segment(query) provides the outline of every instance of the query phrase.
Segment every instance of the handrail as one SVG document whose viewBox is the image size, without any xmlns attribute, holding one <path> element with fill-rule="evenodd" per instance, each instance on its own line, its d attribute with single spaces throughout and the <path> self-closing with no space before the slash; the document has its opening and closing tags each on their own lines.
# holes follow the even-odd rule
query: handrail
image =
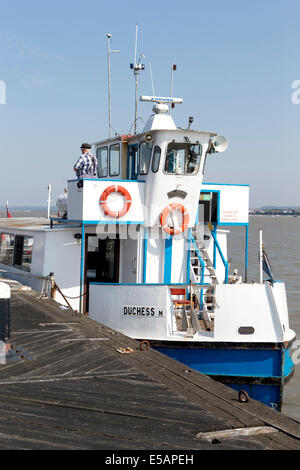
<svg viewBox="0 0 300 470">
<path fill-rule="evenodd" d="M 192 234 L 191 235 L 191 241 L 193 242 L 196 253 L 200 262 L 202 268 L 201 277 L 201 284 L 205 283 L 204 282 L 205 263 L 204 262 L 197 247 L 196 242 Z M 200 294 L 200 307 L 202 311 L 203 305 L 203 289 L 202 287 Z"/>
<path fill-rule="evenodd" d="M 145 180 L 141 180 L 123 179 L 114 179 L 113 177 L 111 178 L 80 178 L 67 180 L 67 183 L 72 182 L 77 182 L 80 180 L 90 180 L 98 182 L 98 181 L 105 182 L 121 182 L 126 183 L 131 182 L 142 183 L 146 183 L 146 181 Z"/>
<path fill-rule="evenodd" d="M 225 269 L 225 284 L 229 283 L 228 282 L 228 263 L 225 259 L 220 246 L 218 242 L 215 234 L 210 223 L 208 225 L 209 227 L 215 243 L 215 245 L 217 248 L 220 256 L 224 265 Z"/>
<path fill-rule="evenodd" d="M 191 241 L 193 242 L 197 256 L 198 256 L 202 269 L 201 280 L 201 284 L 203 284 L 204 280 L 204 276 L 205 264 L 201 256 L 195 241 L 194 237 L 191 234 Z"/>
<path fill-rule="evenodd" d="M 13 271 L 2 269 L 0 269 L 0 277 L 2 273 L 6 273 L 2 275 L 5 276 L 6 280 L 8 277 L 7 278 L 6 274 L 10 275 L 23 276 L 30 278 L 42 280 L 46 280 L 50 277 L 46 276 L 41 276 L 32 274 L 28 271 L 24 270 L 18 270 Z M 17 269 L 19 268 L 14 268 Z M 0 279 L 1 281 L 1 276 Z"/>
</svg>

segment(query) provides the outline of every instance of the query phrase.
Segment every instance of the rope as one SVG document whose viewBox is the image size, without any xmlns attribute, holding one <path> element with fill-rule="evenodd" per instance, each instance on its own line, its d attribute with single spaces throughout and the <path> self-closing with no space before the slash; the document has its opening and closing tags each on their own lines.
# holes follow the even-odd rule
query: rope
<svg viewBox="0 0 300 470">
<path fill-rule="evenodd" d="M 69 299 L 77 299 L 82 297 L 86 295 L 87 295 L 88 292 L 87 291 L 85 292 L 84 293 L 79 295 L 80 296 L 71 297 L 73 296 L 68 296 L 64 294 L 64 298 L 65 297 Z M 55 288 L 59 293 L 59 290 L 55 284 Z"/>
</svg>

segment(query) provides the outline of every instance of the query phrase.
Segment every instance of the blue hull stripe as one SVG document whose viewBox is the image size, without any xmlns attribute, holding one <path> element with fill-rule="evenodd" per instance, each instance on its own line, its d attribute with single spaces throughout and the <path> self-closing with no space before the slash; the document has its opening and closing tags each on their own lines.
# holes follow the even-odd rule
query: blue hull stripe
<svg viewBox="0 0 300 470">
<path fill-rule="evenodd" d="M 222 375 L 247 376 L 268 377 L 277 377 L 281 376 L 281 350 L 252 350 L 246 349 L 242 350 L 224 349 L 210 349 L 174 348 L 167 348 L 163 347 L 158 350 L 177 360 L 205 374 Z"/>
<path fill-rule="evenodd" d="M 226 384 L 237 390 L 246 390 L 252 398 L 256 399 L 276 409 L 281 409 L 282 389 L 284 379 L 291 375 L 294 369 L 294 365 L 290 356 L 289 350 L 257 349 L 202 349 L 182 347 L 183 348 L 174 348 L 166 346 L 167 347 L 155 347 L 155 349 L 199 372 L 213 377 L 222 382 L 222 377 L 226 378 Z M 266 384 L 254 383 L 265 380 L 268 382 L 272 380 L 277 383 Z"/>
</svg>

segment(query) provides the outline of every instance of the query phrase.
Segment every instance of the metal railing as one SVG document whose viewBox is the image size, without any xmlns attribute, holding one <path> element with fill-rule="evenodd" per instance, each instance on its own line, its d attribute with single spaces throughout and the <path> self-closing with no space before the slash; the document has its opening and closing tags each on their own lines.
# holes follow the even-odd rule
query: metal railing
<svg viewBox="0 0 300 470">
<path fill-rule="evenodd" d="M 201 279 L 200 284 L 204 284 L 204 280 L 205 264 L 198 249 L 196 242 L 193 236 L 191 234 L 191 240 L 194 246 L 193 250 L 195 251 L 200 262 L 202 270 L 201 271 Z M 202 311 L 203 307 L 203 289 L 201 289 L 200 292 L 200 308 Z"/>
<path fill-rule="evenodd" d="M 196 242 L 193 236 L 191 234 L 191 241 L 192 241 L 194 246 L 193 250 L 195 250 L 199 260 L 202 268 L 201 279 L 200 283 L 203 284 L 204 282 L 204 276 L 205 264 L 198 249 Z"/>
<path fill-rule="evenodd" d="M 229 271 L 228 263 L 224 257 L 223 253 L 217 239 L 216 235 L 213 230 L 211 224 L 209 224 L 209 227 L 211 231 L 211 234 L 214 240 L 215 245 L 217 249 L 223 263 L 225 270 L 225 278 L 224 283 L 227 284 L 228 284 L 228 269 Z"/>
</svg>

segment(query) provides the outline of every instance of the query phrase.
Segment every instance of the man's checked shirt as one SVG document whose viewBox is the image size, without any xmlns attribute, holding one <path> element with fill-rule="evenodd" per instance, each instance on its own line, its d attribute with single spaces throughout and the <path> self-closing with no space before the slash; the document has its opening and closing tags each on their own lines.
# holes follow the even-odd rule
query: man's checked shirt
<svg viewBox="0 0 300 470">
<path fill-rule="evenodd" d="M 76 173 L 78 177 L 85 175 L 97 176 L 97 167 L 98 163 L 96 158 L 91 152 L 87 152 L 84 154 L 82 154 L 75 165 Z"/>
</svg>

